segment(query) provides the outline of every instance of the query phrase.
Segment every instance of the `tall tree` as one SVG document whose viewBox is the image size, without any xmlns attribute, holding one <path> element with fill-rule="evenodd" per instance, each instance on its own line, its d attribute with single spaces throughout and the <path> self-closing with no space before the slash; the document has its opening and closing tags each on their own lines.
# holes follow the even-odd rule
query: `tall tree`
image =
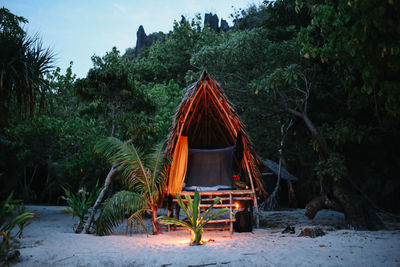
<svg viewBox="0 0 400 267">
<path fill-rule="evenodd" d="M 369 1 L 312 1 L 311 10 L 312 22 L 308 27 L 303 29 L 299 35 L 299 40 L 302 45 L 302 54 L 311 61 L 317 60 L 324 64 L 332 67 L 332 75 L 337 76 L 337 91 L 341 91 L 343 104 L 335 113 L 341 116 L 325 130 L 326 137 L 331 146 L 341 151 L 342 157 L 337 157 L 336 153 L 325 153 L 325 158 L 317 167 L 317 174 L 330 177 L 325 182 L 328 189 L 328 198 L 315 199 L 309 210 L 311 217 L 327 203 L 327 199 L 337 201 L 345 211 L 346 219 L 356 228 L 373 229 L 381 226 L 378 220 L 373 215 L 376 205 L 361 188 L 365 181 L 357 181 L 357 175 L 353 168 L 371 161 L 364 168 L 375 168 L 379 174 L 382 168 L 396 169 L 399 144 L 397 138 L 400 125 L 399 110 L 400 93 L 398 72 L 400 67 L 399 25 L 400 20 L 397 14 L 400 9 L 399 3 L 395 1 Z M 342 160 L 354 171 L 341 175 L 342 179 L 336 179 L 328 170 Z M 328 88 L 333 85 L 328 83 L 324 86 Z M 386 180 L 383 176 L 379 180 Z M 367 151 L 376 151 L 372 154 Z"/>
<path fill-rule="evenodd" d="M 43 48 L 41 41 L 37 36 L 28 36 L 26 32 L 22 29 L 21 24 L 29 22 L 24 18 L 13 14 L 4 7 L 0 9 L 0 45 L 2 49 L 0 51 L 0 124 L 6 125 L 9 117 L 9 110 L 13 105 L 15 110 L 21 114 L 29 113 L 32 117 L 34 111 L 36 100 L 38 96 L 43 96 L 47 88 L 44 79 L 44 74 L 52 68 L 53 55 L 50 49 Z"/>
<path fill-rule="evenodd" d="M 78 79 L 75 85 L 77 94 L 79 98 L 92 104 L 92 108 L 86 110 L 106 122 L 111 136 L 121 136 L 121 138 L 125 138 L 123 132 L 127 130 L 126 124 L 130 115 L 130 120 L 137 118 L 144 120 L 146 119 L 144 115 L 145 112 L 150 113 L 154 112 L 155 107 L 145 92 L 135 83 L 133 75 L 129 68 L 129 62 L 127 58 L 121 57 L 119 52 L 115 47 L 103 57 L 95 56 L 92 57 L 93 67 L 89 71 L 86 78 Z M 118 124 L 121 128 L 118 135 L 116 133 Z M 140 123 L 139 119 L 136 123 Z"/>
</svg>

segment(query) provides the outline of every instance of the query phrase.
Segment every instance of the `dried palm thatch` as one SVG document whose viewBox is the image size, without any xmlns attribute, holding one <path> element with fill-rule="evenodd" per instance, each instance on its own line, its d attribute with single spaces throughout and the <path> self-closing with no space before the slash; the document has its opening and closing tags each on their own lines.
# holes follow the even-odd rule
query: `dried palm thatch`
<svg viewBox="0 0 400 267">
<path fill-rule="evenodd" d="M 204 71 L 199 80 L 191 87 L 187 91 L 183 99 L 177 109 L 167 142 L 166 154 L 172 156 L 178 139 L 181 135 L 188 137 L 189 147 L 203 149 L 213 149 L 226 147 L 235 145 L 238 133 L 242 132 L 243 154 L 243 159 L 241 165 L 241 180 L 245 181 L 259 195 L 265 196 L 266 194 L 258 167 L 260 165 L 254 152 L 253 145 L 245 130 L 245 125 L 241 120 L 218 83 L 214 81 L 210 75 Z M 167 177 L 167 181 L 171 178 Z"/>
</svg>

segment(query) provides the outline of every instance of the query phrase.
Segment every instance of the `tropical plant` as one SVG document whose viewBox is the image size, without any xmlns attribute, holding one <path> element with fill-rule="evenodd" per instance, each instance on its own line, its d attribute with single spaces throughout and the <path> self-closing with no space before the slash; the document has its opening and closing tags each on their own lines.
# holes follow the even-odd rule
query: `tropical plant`
<svg viewBox="0 0 400 267">
<path fill-rule="evenodd" d="M 61 212 L 71 214 L 74 218 L 75 216 L 79 217 L 79 223 L 74 232 L 79 233 L 83 230 L 84 223 L 87 217 L 86 215 L 89 209 L 96 199 L 101 189 L 97 189 L 97 184 L 95 189 L 90 192 L 86 191 L 86 189 L 82 188 L 76 194 L 70 193 L 72 192 L 64 187 L 61 188 L 65 191 L 65 196 L 60 197 L 66 201 L 70 207 L 66 209 L 61 210 Z"/>
<path fill-rule="evenodd" d="M 176 196 L 179 205 L 186 215 L 188 220 L 189 221 L 180 220 L 176 218 L 165 216 L 161 216 L 157 218 L 162 224 L 174 224 L 182 226 L 190 230 L 192 234 L 191 241 L 190 245 L 200 245 L 204 227 L 209 221 L 222 214 L 230 210 L 227 208 L 220 209 L 219 211 L 206 218 L 210 213 L 213 207 L 217 203 L 221 201 L 220 197 L 216 197 L 214 201 L 206 211 L 205 211 L 203 216 L 201 216 L 200 207 L 200 193 L 196 190 L 195 192 L 193 202 L 191 198 L 188 194 L 184 195 L 187 202 L 186 206 L 178 192 Z"/>
<path fill-rule="evenodd" d="M 0 254 L 5 250 L 9 250 L 10 246 L 9 244 L 10 234 L 13 229 L 18 226 L 20 228 L 17 234 L 20 238 L 24 228 L 29 224 L 31 220 L 38 216 L 34 213 L 30 212 L 26 212 L 25 208 L 20 206 L 18 201 L 12 200 L 13 192 L 6 198 L 6 200 L 0 203 L 0 234 L 3 238 L 0 244 Z"/>
<path fill-rule="evenodd" d="M 123 179 L 123 182 L 128 190 L 119 192 L 109 199 L 105 201 L 99 217 L 96 223 L 96 234 L 103 235 L 111 232 L 114 227 L 118 225 L 124 220 L 126 215 L 129 215 L 128 224 L 131 230 L 133 223 L 147 232 L 143 219 L 143 217 L 146 211 L 151 212 L 152 216 L 152 220 L 153 234 L 161 233 L 157 221 L 157 213 L 158 205 L 164 185 L 164 178 L 165 174 L 163 154 L 164 149 L 162 143 L 155 146 L 154 152 L 145 156 L 144 152 L 140 149 L 128 142 L 124 142 L 114 137 L 110 137 L 101 140 L 96 144 L 95 151 L 104 155 L 112 165 L 116 168 Z"/>
<path fill-rule="evenodd" d="M 0 94 L 1 98 L 0 103 L 0 123 L 6 124 L 12 104 L 17 103 L 18 107 L 16 110 L 22 113 L 29 112 L 31 116 L 33 114 L 37 97 L 43 98 L 47 91 L 47 89 L 44 78 L 44 74 L 50 70 L 52 66 L 54 56 L 51 50 L 44 48 L 42 42 L 37 36 L 28 36 L 20 25 L 29 22 L 24 18 L 13 14 L 4 7 L 0 9 L 0 45 L 2 48 L 0 51 Z"/>
</svg>

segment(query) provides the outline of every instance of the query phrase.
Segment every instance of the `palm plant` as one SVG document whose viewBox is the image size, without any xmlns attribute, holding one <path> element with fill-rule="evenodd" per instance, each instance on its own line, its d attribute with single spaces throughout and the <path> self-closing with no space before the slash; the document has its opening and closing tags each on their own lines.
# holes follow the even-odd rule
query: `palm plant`
<svg viewBox="0 0 400 267">
<path fill-rule="evenodd" d="M 12 200 L 13 193 L 10 193 L 6 200 L 0 203 L 0 235 L 3 239 L 0 243 L 0 254 L 5 250 L 9 250 L 9 244 L 10 234 L 13 229 L 18 226 L 19 228 L 17 235 L 21 237 L 23 229 L 29 224 L 31 220 L 38 216 L 34 213 L 30 212 L 26 212 L 24 207 L 18 205 L 18 202 Z M 16 210 L 16 214 L 14 213 Z"/>
<path fill-rule="evenodd" d="M 128 190 L 119 192 L 109 199 L 105 201 L 99 217 L 96 223 L 96 230 L 97 234 L 103 235 L 111 232 L 113 228 L 121 223 L 127 214 L 130 215 L 128 221 L 128 226 L 131 230 L 133 223 L 147 232 L 143 219 L 145 212 L 148 211 L 152 213 L 152 222 L 153 234 L 160 233 L 157 219 L 157 214 L 158 204 L 165 184 L 164 180 L 165 172 L 163 161 L 163 144 L 158 144 L 155 148 L 153 153 L 145 155 L 143 151 L 130 143 L 125 142 L 113 137 L 109 137 L 101 140 L 96 144 L 95 151 L 104 155 L 112 165 L 116 167 L 122 178 Z"/>
<path fill-rule="evenodd" d="M 99 194 L 101 189 L 97 189 L 97 183 L 95 189 L 90 192 L 87 191 L 83 188 L 80 189 L 77 194 L 74 194 L 69 190 L 63 187 L 61 188 L 64 190 L 65 196 L 60 197 L 66 201 L 70 208 L 64 209 L 60 211 L 66 213 L 73 215 L 73 217 L 77 216 L 79 218 L 79 222 L 77 228 L 75 229 L 75 233 L 79 233 L 82 232 L 86 218 L 86 214 L 91 206 L 94 202 Z"/>
<path fill-rule="evenodd" d="M 171 217 L 165 216 L 161 216 L 157 218 L 162 224 L 173 224 L 182 226 L 190 230 L 192 234 L 191 240 L 191 245 L 200 245 L 204 227 L 209 221 L 222 214 L 230 210 L 226 208 L 221 209 L 216 213 L 207 218 L 213 207 L 216 203 L 220 202 L 220 197 L 216 197 L 214 201 L 206 211 L 205 211 L 203 216 L 200 216 L 200 196 L 197 190 L 195 192 L 193 202 L 189 195 L 185 195 L 187 205 L 184 204 L 181 197 L 177 192 L 176 197 L 179 205 L 186 215 L 188 220 L 188 222 Z"/>
<path fill-rule="evenodd" d="M 53 52 L 49 49 L 44 48 L 42 43 L 38 35 L 28 36 L 20 25 L 28 22 L 25 18 L 13 15 L 8 9 L 4 8 L 0 8 L 0 105 L 0 123 L 7 122 L 10 103 L 17 103 L 19 112 L 24 113 L 28 112 L 32 115 L 35 107 L 36 99 L 38 95 L 42 97 L 41 102 L 43 102 L 43 96 L 48 90 L 43 77 L 45 73 L 51 69 L 54 57 Z"/>
</svg>

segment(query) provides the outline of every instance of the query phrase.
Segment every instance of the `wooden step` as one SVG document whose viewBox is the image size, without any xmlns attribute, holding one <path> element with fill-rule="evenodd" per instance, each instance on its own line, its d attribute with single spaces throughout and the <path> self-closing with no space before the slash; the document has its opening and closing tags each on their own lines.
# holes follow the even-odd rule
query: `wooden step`
<svg viewBox="0 0 400 267">
<path fill-rule="evenodd" d="M 223 231 L 228 230 L 231 228 L 227 227 L 204 227 L 203 230 L 206 231 Z M 181 226 L 177 226 L 173 229 L 176 230 L 186 230 L 188 229 Z"/>
<path fill-rule="evenodd" d="M 249 200 L 253 200 L 253 197 L 232 197 L 233 201 L 240 201 Z M 214 198 L 202 198 L 201 200 L 202 202 L 205 201 L 214 201 Z M 223 198 L 221 198 L 221 201 L 229 201 L 230 199 L 229 197 Z M 182 201 L 185 203 L 187 203 L 187 200 L 183 198 L 182 197 Z M 173 199 L 173 202 L 177 202 L 177 199 Z"/>
<path fill-rule="evenodd" d="M 233 219 L 218 219 L 216 220 L 211 220 L 207 223 L 227 223 L 234 222 L 237 220 Z"/>
<path fill-rule="evenodd" d="M 236 204 L 216 204 L 212 207 L 215 208 L 221 208 L 234 207 L 232 208 L 236 207 Z M 199 204 L 200 208 L 207 208 L 211 206 L 211 204 L 200 204 L 200 206 Z"/>
<path fill-rule="evenodd" d="M 212 207 L 215 208 L 220 208 L 231 207 L 235 208 L 236 206 L 236 204 L 216 204 Z M 199 207 L 202 208 L 207 208 L 211 206 L 211 204 L 199 204 Z M 176 202 L 175 200 L 174 202 Z"/>
<path fill-rule="evenodd" d="M 252 190 L 248 189 L 250 190 L 228 190 L 210 191 L 201 191 L 199 192 L 200 196 L 213 195 L 217 196 L 224 195 L 230 195 L 228 194 L 237 195 L 244 195 L 248 194 L 249 195 L 253 195 L 253 194 Z M 178 193 L 182 196 L 186 195 L 193 196 L 195 192 L 193 191 L 183 191 L 180 193 Z"/>
</svg>

